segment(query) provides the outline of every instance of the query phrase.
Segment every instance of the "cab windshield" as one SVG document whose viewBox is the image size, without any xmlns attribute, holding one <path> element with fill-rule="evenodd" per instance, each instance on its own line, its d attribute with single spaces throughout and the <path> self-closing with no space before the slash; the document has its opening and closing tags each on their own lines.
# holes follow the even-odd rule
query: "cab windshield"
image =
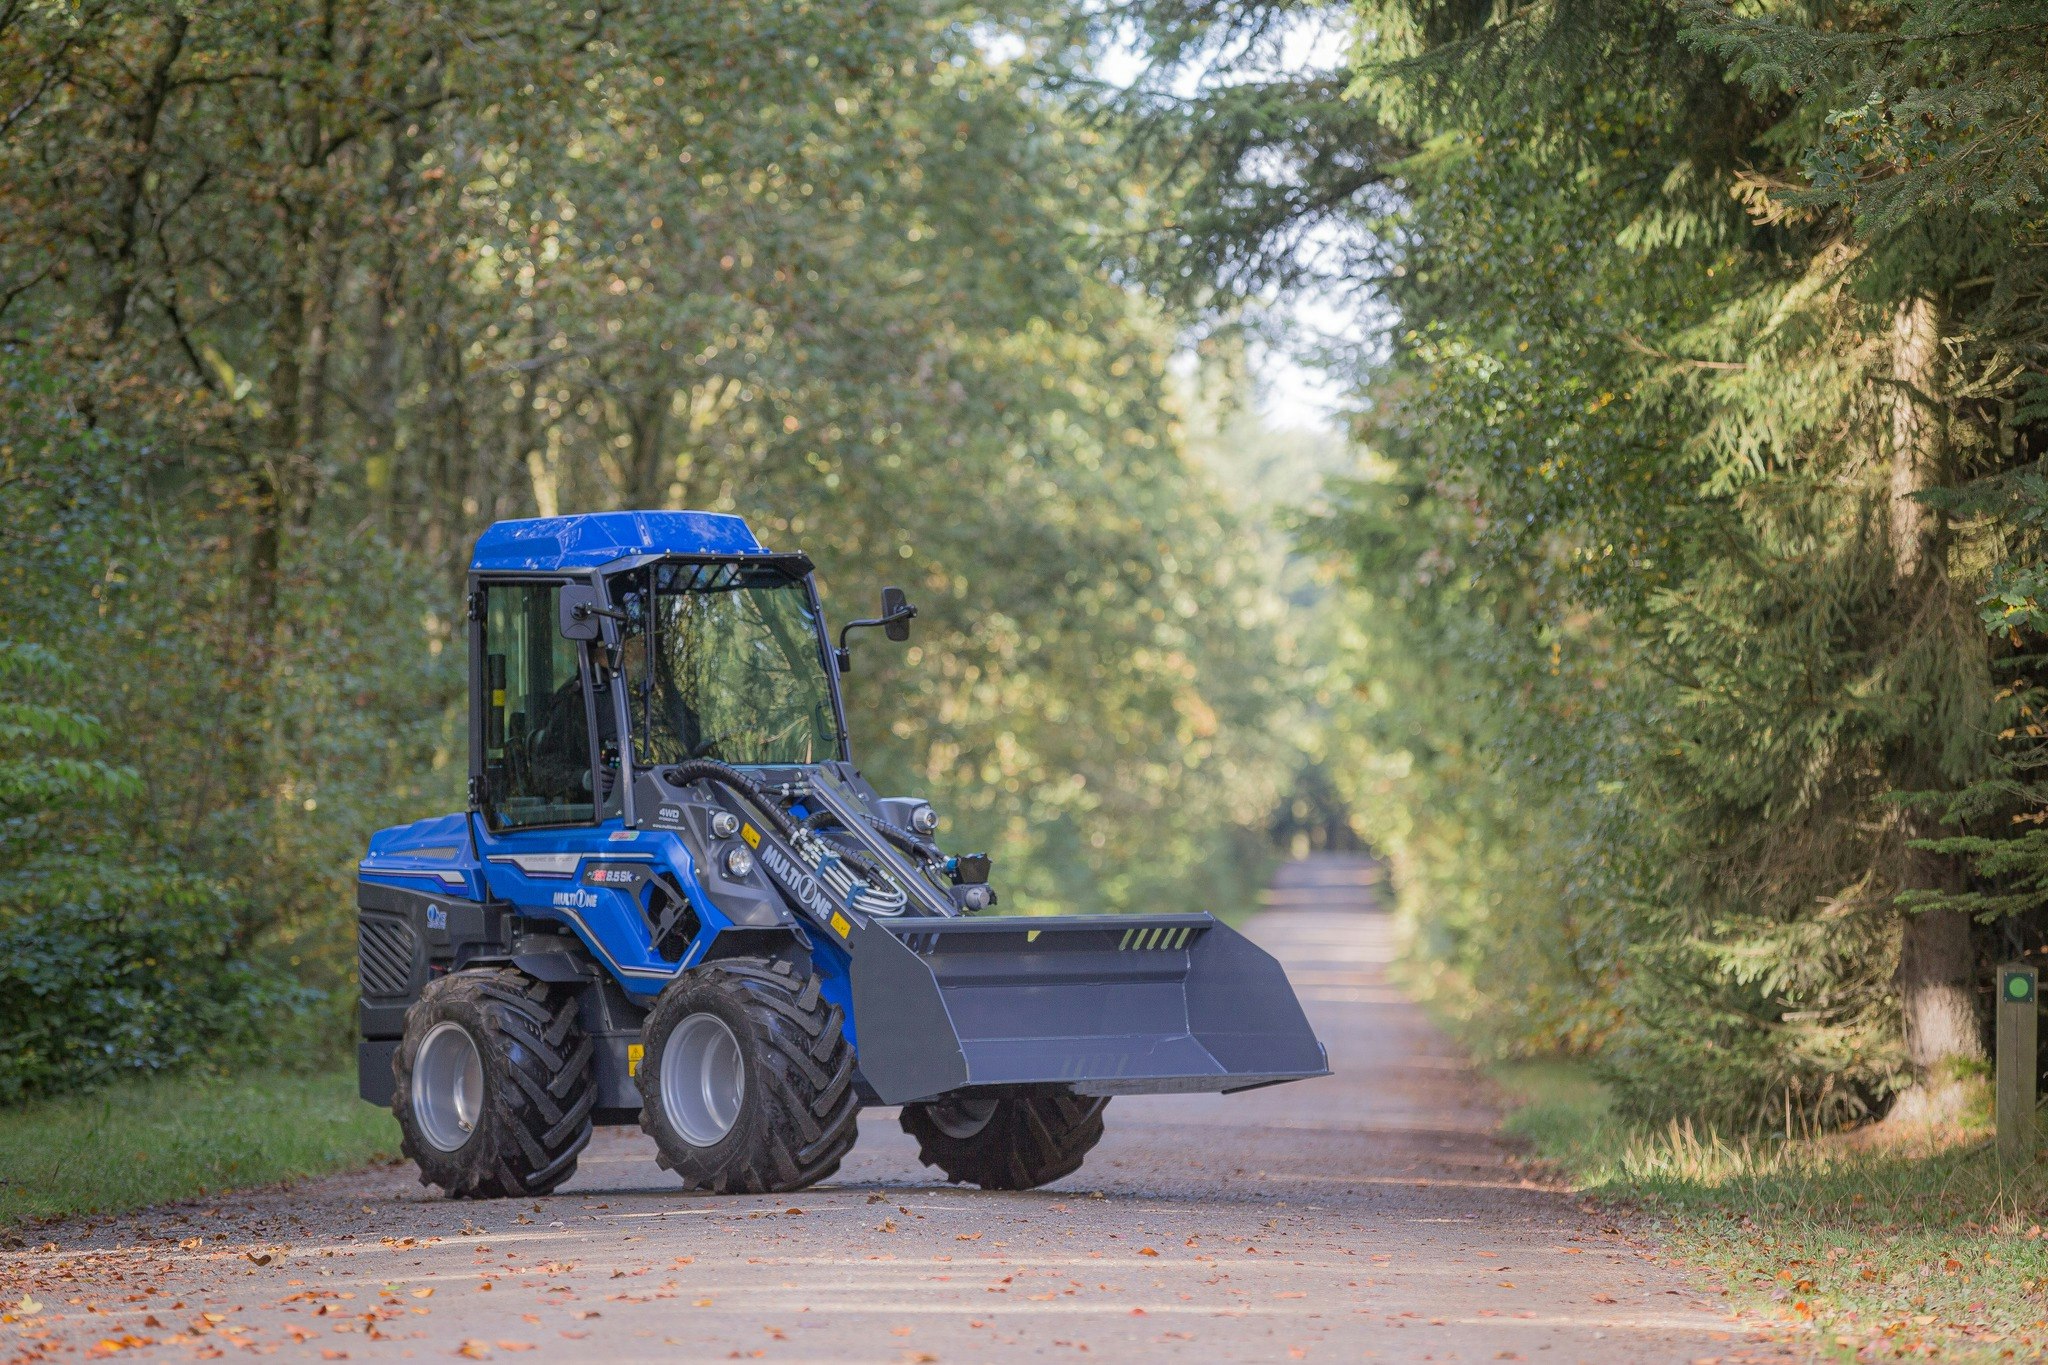
<svg viewBox="0 0 2048 1365">
<path fill-rule="evenodd" d="M 623 614 L 621 671 L 626 685 L 634 761 L 641 767 L 704 757 L 741 765 L 806 764 L 838 758 L 838 731 L 815 612 L 806 583 L 772 566 L 728 561 L 708 564 L 662 563 L 616 575 L 608 581 L 612 605 Z"/>
</svg>

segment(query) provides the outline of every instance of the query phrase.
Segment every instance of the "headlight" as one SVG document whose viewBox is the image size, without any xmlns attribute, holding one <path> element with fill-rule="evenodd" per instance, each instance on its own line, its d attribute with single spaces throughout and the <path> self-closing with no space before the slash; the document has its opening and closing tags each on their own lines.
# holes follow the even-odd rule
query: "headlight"
<svg viewBox="0 0 2048 1365">
<path fill-rule="evenodd" d="M 739 819 L 728 811 L 717 811 L 712 814 L 709 821 L 709 827 L 713 836 L 722 839 L 729 838 L 738 832 Z"/>
<path fill-rule="evenodd" d="M 728 874 L 736 878 L 743 878 L 750 874 L 754 867 L 754 856 L 744 845 L 729 848 L 724 858 L 724 865 Z"/>
<path fill-rule="evenodd" d="M 920 805 L 910 813 L 909 824 L 913 831 L 919 834 L 930 834 L 935 830 L 938 823 L 938 817 L 935 810 L 930 805 Z"/>
</svg>

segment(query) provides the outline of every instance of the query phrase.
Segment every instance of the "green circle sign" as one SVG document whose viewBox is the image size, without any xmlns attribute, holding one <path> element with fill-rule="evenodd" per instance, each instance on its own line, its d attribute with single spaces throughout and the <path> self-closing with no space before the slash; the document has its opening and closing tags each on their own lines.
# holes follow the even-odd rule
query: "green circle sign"
<svg viewBox="0 0 2048 1365">
<path fill-rule="evenodd" d="M 2017 972 L 2007 975 L 2005 986 L 2005 994 L 2008 999 L 2015 1002 L 2024 1002 L 2032 998 L 2032 984 L 2027 976 Z"/>
</svg>

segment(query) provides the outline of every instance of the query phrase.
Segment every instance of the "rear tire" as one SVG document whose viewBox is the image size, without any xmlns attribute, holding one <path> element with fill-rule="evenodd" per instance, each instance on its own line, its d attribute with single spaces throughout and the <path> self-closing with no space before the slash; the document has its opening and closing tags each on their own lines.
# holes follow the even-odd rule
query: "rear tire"
<svg viewBox="0 0 2048 1365">
<path fill-rule="evenodd" d="M 576 997 L 508 967 L 459 970 L 429 984 L 407 1012 L 403 1039 L 393 1059 L 395 1089 L 391 1106 L 402 1130 L 402 1152 L 419 1166 L 421 1183 L 440 1187 L 449 1197 L 492 1198 L 547 1194 L 569 1178 L 592 1131 L 590 1115 L 596 1098 L 592 1043 L 576 1025 Z"/>
<path fill-rule="evenodd" d="M 1044 1185 L 1077 1171 L 1104 1133 L 1103 1113 L 1108 1099 L 1068 1095 L 1001 1098 L 993 1101 L 949 1100 L 907 1104 L 900 1111 L 900 1127 L 918 1141 L 920 1161 L 943 1172 L 947 1180 L 993 1190 L 1026 1190 Z"/>
<path fill-rule="evenodd" d="M 791 963 L 730 958 L 682 974 L 663 992 L 643 1024 L 644 1053 L 635 1078 L 643 1098 L 641 1126 L 657 1143 L 659 1163 L 679 1176 L 686 1187 L 722 1194 L 784 1192 L 805 1188 L 834 1174 L 857 1137 L 854 1051 L 843 1034 L 843 1010 L 822 998 L 816 972 L 799 980 Z"/>
</svg>

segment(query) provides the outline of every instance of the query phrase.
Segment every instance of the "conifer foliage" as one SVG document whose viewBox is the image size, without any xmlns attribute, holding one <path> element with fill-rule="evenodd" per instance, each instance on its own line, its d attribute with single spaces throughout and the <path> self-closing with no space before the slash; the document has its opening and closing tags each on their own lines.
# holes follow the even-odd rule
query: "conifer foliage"
<svg viewBox="0 0 2048 1365">
<path fill-rule="evenodd" d="M 2044 20 L 2035 8 L 1970 0 L 1859 6 L 1636 0 L 1450 7 L 1396 0 L 1320 10 L 1349 27 L 1345 69 L 1293 82 L 1271 72 L 1296 7 L 1157 4 L 1144 10 L 1157 64 L 1126 110 L 1171 157 L 1180 195 L 1153 237 L 1161 278 L 1226 313 L 1300 271 L 1285 234 L 1310 216 L 1393 321 L 1350 361 L 1367 461 L 1311 534 L 1352 568 L 1367 636 L 1358 797 L 1391 845 L 1425 941 L 1494 1000 L 1507 1047 L 1597 1050 L 1637 1111 L 1751 1124 L 1955 1113 L 1984 1063 L 1988 965 L 2041 943 L 2048 856 L 2042 837 L 2044 313 Z"/>
</svg>

